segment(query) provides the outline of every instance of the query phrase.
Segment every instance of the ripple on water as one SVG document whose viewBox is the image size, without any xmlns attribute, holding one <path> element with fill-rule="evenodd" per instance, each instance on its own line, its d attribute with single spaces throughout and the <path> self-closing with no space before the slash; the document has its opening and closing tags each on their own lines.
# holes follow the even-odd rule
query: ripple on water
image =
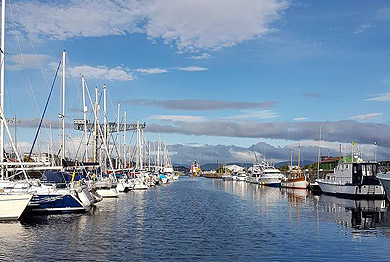
<svg viewBox="0 0 390 262">
<path fill-rule="evenodd" d="M 279 261 L 326 261 L 333 260 L 356 261 L 357 256 L 360 261 L 379 260 L 390 261 L 390 254 L 386 251 L 390 241 L 390 216 L 387 208 L 363 209 L 364 203 L 345 201 L 330 197 L 314 197 L 305 191 L 284 190 L 237 182 L 225 182 L 217 180 L 182 178 L 177 182 L 143 191 L 124 193 L 117 199 L 106 199 L 88 214 L 41 216 L 14 223 L 0 223 L 0 261 L 43 261 L 47 260 L 96 261 L 163 260 L 190 260 L 213 261 L 229 260 L 248 261 L 258 260 Z"/>
</svg>

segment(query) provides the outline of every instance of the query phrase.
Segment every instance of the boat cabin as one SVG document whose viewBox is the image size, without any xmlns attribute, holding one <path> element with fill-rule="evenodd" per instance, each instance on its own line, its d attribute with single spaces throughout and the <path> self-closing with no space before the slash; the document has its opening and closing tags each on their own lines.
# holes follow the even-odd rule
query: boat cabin
<svg viewBox="0 0 390 262">
<path fill-rule="evenodd" d="M 379 181 L 376 177 L 378 166 L 377 162 L 362 162 L 360 163 L 339 163 L 335 169 L 334 168 L 334 173 L 327 174 L 325 180 L 327 182 L 342 184 L 365 185 L 379 185 Z"/>
</svg>

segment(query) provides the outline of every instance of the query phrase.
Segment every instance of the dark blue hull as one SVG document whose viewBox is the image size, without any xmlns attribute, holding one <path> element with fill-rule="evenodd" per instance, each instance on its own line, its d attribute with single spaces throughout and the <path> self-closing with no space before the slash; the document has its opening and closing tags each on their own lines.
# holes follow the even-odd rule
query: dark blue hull
<svg viewBox="0 0 390 262">
<path fill-rule="evenodd" d="M 65 213 L 82 212 L 86 211 L 83 205 L 73 196 L 69 194 L 63 195 L 59 194 L 51 195 L 34 195 L 29 204 L 28 209 L 32 212 L 56 213 Z"/>
</svg>

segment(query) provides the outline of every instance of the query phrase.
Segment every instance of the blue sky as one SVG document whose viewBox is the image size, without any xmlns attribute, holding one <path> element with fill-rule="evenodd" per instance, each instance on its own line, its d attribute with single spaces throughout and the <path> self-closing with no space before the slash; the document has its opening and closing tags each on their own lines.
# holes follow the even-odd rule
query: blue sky
<svg viewBox="0 0 390 262">
<path fill-rule="evenodd" d="M 236 145 L 249 155 L 248 147 L 259 142 L 265 142 L 276 147 L 300 142 L 312 147 L 317 138 L 320 122 L 324 127 L 324 138 L 336 152 L 339 143 L 354 141 L 368 145 L 377 140 L 385 153 L 390 146 L 390 127 L 388 123 L 390 94 L 389 60 L 390 4 L 386 1 L 325 1 L 233 0 L 204 1 L 188 0 L 100 1 L 83 0 L 77 1 L 9 1 L 7 11 L 7 43 L 6 116 L 16 115 L 26 124 L 21 126 L 34 126 L 32 119 L 39 118 L 40 114 L 32 97 L 32 89 L 38 105 L 42 109 L 62 51 L 66 48 L 68 55 L 68 120 L 81 117 L 80 74 L 85 74 L 90 89 L 107 84 L 110 97 L 109 116 L 114 119 L 116 111 L 116 103 L 120 101 L 128 114 L 128 122 L 145 121 L 149 127 L 148 138 L 156 139 L 160 133 L 172 144 Z M 59 108 L 59 80 L 46 119 L 56 121 Z M 30 142 L 33 136 L 33 128 L 24 128 L 19 131 L 21 141 Z M 273 127 L 264 132 L 264 124 Z M 73 137 L 78 134 L 69 130 Z M 383 152 L 383 158 L 390 156 Z"/>
</svg>

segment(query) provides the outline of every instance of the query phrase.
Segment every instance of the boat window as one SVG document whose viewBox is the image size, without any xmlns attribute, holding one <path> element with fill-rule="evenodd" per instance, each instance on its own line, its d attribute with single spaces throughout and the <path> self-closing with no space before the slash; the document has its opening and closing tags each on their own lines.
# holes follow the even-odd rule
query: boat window
<svg viewBox="0 0 390 262">
<path fill-rule="evenodd" d="M 366 174 L 366 165 L 362 165 L 362 175 L 365 176 Z"/>
<path fill-rule="evenodd" d="M 357 168 L 358 167 L 354 166 L 353 171 L 355 173 L 357 173 Z"/>
</svg>

